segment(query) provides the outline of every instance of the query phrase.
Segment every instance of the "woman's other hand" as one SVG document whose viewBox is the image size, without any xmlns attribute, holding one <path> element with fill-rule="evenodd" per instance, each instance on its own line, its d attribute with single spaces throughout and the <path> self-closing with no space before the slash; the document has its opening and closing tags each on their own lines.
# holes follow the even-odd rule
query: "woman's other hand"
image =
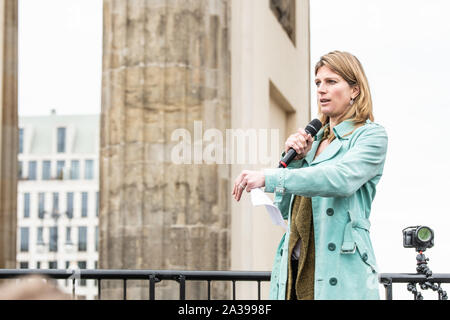
<svg viewBox="0 0 450 320">
<path fill-rule="evenodd" d="M 263 171 L 256 171 L 244 170 L 236 179 L 234 183 L 232 194 L 237 202 L 241 197 L 244 190 L 249 192 L 253 189 L 263 187 L 265 186 L 265 176 Z"/>
</svg>

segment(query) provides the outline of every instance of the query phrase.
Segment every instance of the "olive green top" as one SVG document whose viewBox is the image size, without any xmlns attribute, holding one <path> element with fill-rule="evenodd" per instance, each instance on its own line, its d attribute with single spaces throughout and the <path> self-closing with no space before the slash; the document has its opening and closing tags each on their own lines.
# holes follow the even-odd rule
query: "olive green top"
<svg viewBox="0 0 450 320">
<path fill-rule="evenodd" d="M 289 243 L 289 253 L 288 257 L 291 257 L 293 249 L 299 239 L 301 240 L 300 249 L 300 255 L 298 261 L 298 269 L 295 286 L 296 292 L 292 292 L 292 286 L 293 276 L 291 268 L 291 263 L 289 258 L 287 293 L 286 295 L 287 299 L 310 300 L 314 300 L 314 283 L 315 261 L 314 232 L 312 212 L 311 198 L 299 196 L 295 196 L 292 209 Z"/>
</svg>

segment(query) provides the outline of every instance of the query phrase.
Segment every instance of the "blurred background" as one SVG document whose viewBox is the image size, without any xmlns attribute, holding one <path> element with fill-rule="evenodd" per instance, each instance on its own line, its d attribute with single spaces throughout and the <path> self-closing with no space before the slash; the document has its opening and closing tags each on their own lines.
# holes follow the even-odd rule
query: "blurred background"
<svg viewBox="0 0 450 320">
<path fill-rule="evenodd" d="M 435 247 L 426 252 L 433 272 L 445 274 L 450 257 L 446 248 L 450 238 L 446 198 L 450 176 L 450 150 L 446 141 L 446 120 L 450 115 L 450 107 L 446 98 L 446 77 L 450 67 L 446 54 L 449 48 L 450 24 L 446 16 L 450 6 L 446 0 L 419 1 L 295 0 L 199 0 L 160 2 L 140 0 L 20 0 L 6 1 L 4 12 L 3 70 L 14 75 L 3 75 L 3 81 L 17 80 L 17 87 L 3 91 L 3 130 L 16 123 L 17 133 L 9 133 L 12 141 L 17 141 L 17 150 L 3 157 L 3 177 L 8 172 L 20 172 L 16 180 L 9 178 L 10 187 L 17 184 L 17 195 L 4 193 L 2 213 L 3 233 L 5 247 L 1 268 L 39 268 L 229 270 L 270 271 L 275 251 L 283 230 L 272 225 L 264 209 L 251 207 L 249 195 L 238 204 L 230 198 L 232 182 L 241 170 L 275 167 L 280 153 L 270 152 L 266 163 L 232 162 L 177 165 L 170 162 L 170 153 L 176 142 L 170 138 L 174 129 L 185 128 L 190 132 L 194 143 L 203 140 L 202 133 L 194 133 L 194 121 L 202 121 L 203 130 L 214 128 L 225 134 L 227 129 L 277 129 L 278 141 L 263 141 L 268 151 L 275 142 L 282 148 L 287 136 L 316 116 L 314 65 L 322 55 L 334 50 L 348 51 L 358 57 L 365 69 L 372 92 L 375 120 L 386 128 L 389 136 L 388 156 L 371 213 L 371 237 L 381 272 L 415 272 L 415 251 L 402 247 L 402 228 L 413 225 L 426 225 L 435 230 Z M 78 294 L 83 298 L 96 299 L 97 283 L 90 280 L 81 284 Z M 160 299 L 177 297 L 176 286 L 161 284 L 157 294 Z M 130 298 L 146 297 L 147 289 L 137 282 L 130 286 Z M 394 285 L 394 299 L 412 299 L 405 285 Z M 116 298 L 120 285 L 104 283 L 105 297 Z M 252 298 L 253 286 L 238 285 L 239 297 Z M 194 285 L 188 291 L 192 298 L 204 298 L 204 288 Z M 229 287 L 218 283 L 214 289 L 217 298 L 226 297 Z M 70 292 L 70 285 L 62 280 L 59 284 Z M 232 144 L 225 146 L 225 154 L 236 147 Z M 435 298 L 435 293 L 424 292 L 425 298 Z M 3 151 L 9 146 L 4 134 Z M 17 45 L 17 54 L 7 48 Z M 18 36 L 14 40 L 14 20 Z"/>
</svg>

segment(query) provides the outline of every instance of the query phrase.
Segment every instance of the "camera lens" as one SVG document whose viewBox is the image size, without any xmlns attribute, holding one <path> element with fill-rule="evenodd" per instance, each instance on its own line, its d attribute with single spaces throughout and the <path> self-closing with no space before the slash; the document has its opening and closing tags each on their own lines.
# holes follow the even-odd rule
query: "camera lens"
<svg viewBox="0 0 450 320">
<path fill-rule="evenodd" d="M 417 236 L 418 240 L 423 241 L 421 242 L 426 242 L 431 240 L 432 236 L 432 230 L 427 227 L 420 227 L 417 232 Z"/>
</svg>

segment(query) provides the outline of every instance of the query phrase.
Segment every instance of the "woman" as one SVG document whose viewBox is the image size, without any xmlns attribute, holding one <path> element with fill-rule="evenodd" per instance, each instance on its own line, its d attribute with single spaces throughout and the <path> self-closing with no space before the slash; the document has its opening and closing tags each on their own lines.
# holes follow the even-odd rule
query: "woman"
<svg viewBox="0 0 450 320">
<path fill-rule="evenodd" d="M 268 169 L 261 171 L 244 171 L 236 178 L 232 194 L 238 202 L 244 189 L 248 192 L 254 188 L 265 187 L 265 192 L 275 192 L 275 203 L 289 223 L 289 230 L 282 238 L 276 253 L 271 279 L 270 298 L 275 299 L 379 299 L 376 261 L 369 235 L 371 205 L 376 192 L 376 187 L 382 175 L 387 149 L 388 137 L 383 127 L 373 122 L 372 101 L 366 76 L 358 59 L 349 53 L 335 51 L 321 57 L 315 68 L 315 83 L 317 87 L 317 100 L 320 119 L 324 125 L 313 140 L 302 128 L 288 138 L 285 145 L 285 151 L 292 147 L 299 154 L 286 169 Z"/>
</svg>

